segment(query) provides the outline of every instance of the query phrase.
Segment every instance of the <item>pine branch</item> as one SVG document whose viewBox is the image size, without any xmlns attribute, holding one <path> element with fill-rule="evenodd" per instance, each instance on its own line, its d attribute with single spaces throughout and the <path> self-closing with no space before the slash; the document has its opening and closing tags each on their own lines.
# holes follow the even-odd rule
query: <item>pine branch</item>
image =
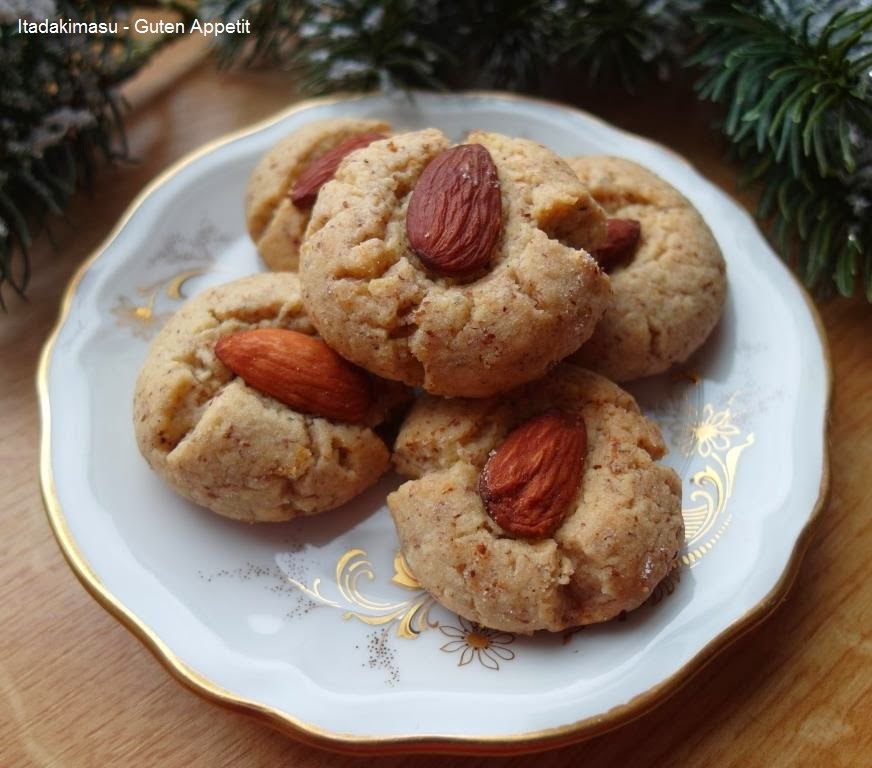
<svg viewBox="0 0 872 768">
<path fill-rule="evenodd" d="M 658 0 L 577 0 L 569 3 L 569 23 L 566 29 L 566 44 L 561 57 L 583 76 L 589 87 L 610 87 L 617 84 L 630 94 L 655 75 L 665 80 L 682 62 L 693 31 L 692 20 L 702 5 L 702 0 L 688 0 L 681 2 Z"/>
<path fill-rule="evenodd" d="M 335 91 L 364 91 L 376 88 L 403 89 L 413 87 L 442 88 L 445 83 L 435 74 L 436 67 L 453 61 L 452 54 L 423 31 L 432 29 L 432 12 L 439 3 L 410 0 L 386 0 L 382 3 L 362 0 L 218 0 L 200 0 L 200 17 L 228 22 L 244 16 L 250 23 L 253 42 L 238 36 L 227 36 L 219 42 L 218 55 L 221 64 L 266 65 L 279 66 L 294 72 L 302 91 L 314 95 Z"/>
<path fill-rule="evenodd" d="M 219 64 L 225 67 L 239 61 L 245 66 L 288 66 L 294 55 L 298 28 L 309 5 L 305 0 L 200 0 L 198 14 L 201 18 L 229 23 L 244 18 L 250 22 L 251 35 L 224 35 L 217 49 Z"/>
<path fill-rule="evenodd" d="M 439 66 L 443 79 L 460 88 L 492 88 L 516 90 L 533 90 L 554 68 L 559 61 L 562 42 L 566 33 L 566 6 L 559 0 L 471 0 L 465 3 L 447 2 L 434 2 L 424 34 L 432 36 L 442 49 L 462 51 L 462 57 L 452 66 Z"/>
<path fill-rule="evenodd" d="M 700 26 L 704 42 L 690 61 L 704 70 L 696 88 L 700 97 L 726 106 L 723 130 L 736 147 L 736 153 L 746 168 L 746 178 L 762 183 L 759 216 L 772 219 L 773 239 L 782 256 L 795 267 L 807 286 L 824 294 L 834 289 L 846 296 L 854 294 L 858 278 L 869 301 L 872 301 L 872 234 L 868 220 L 872 188 L 872 104 L 868 71 L 872 61 L 872 9 L 850 10 L 846 3 L 832 2 L 801 12 L 789 5 L 765 1 L 757 11 L 738 5 L 702 16 Z"/>
<path fill-rule="evenodd" d="M 307 2 L 297 32 L 297 45 L 291 64 L 300 75 L 303 88 L 316 94 L 334 91 L 359 91 L 380 88 L 387 90 L 415 87 L 442 88 L 443 82 L 436 73 L 436 63 L 451 61 L 453 56 L 423 32 L 427 27 L 428 4 L 409 0 L 386 0 L 377 4 L 363 0 L 330 0 L 326 2 Z"/>
<path fill-rule="evenodd" d="M 0 123 L 0 308 L 4 308 L 4 285 L 23 297 L 30 278 L 29 250 L 34 223 L 41 226 L 47 215 L 62 216 L 72 192 L 91 181 L 100 158 L 111 163 L 128 155 L 122 117 L 123 105 L 116 86 L 139 69 L 170 37 L 159 37 L 137 46 L 131 34 L 18 34 L 18 19 L 33 20 L 56 18 L 111 24 L 129 10 L 115 3 L 72 0 L 32 2 L 9 0 L 0 6 L 0 113 L 4 116 Z M 150 4 L 165 7 L 166 1 Z"/>
</svg>

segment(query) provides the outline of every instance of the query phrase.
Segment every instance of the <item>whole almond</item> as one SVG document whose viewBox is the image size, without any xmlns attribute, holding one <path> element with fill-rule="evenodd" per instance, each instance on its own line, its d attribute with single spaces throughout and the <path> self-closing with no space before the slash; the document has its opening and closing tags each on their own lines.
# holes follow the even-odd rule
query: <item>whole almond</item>
<svg viewBox="0 0 872 768">
<path fill-rule="evenodd" d="M 614 267 L 630 259 L 633 255 L 640 239 L 641 226 L 639 221 L 632 219 L 609 218 L 606 223 L 607 234 L 605 243 L 591 253 L 603 270 L 608 271 Z"/>
<path fill-rule="evenodd" d="M 409 202 L 406 221 L 406 230 L 410 246 L 427 268 L 440 275 L 452 277 L 466 276 L 488 266 L 502 228 L 502 203 L 496 167 L 487 148 L 478 144 L 464 144 L 445 150 L 432 159 L 419 178 Z"/>
<path fill-rule="evenodd" d="M 307 208 L 313 205 L 322 186 L 333 178 L 341 161 L 354 150 L 367 146 L 377 140 L 385 138 L 384 134 L 368 132 L 352 136 L 316 158 L 304 169 L 297 179 L 291 191 L 290 196 L 292 203 L 299 208 Z"/>
<path fill-rule="evenodd" d="M 337 421 L 359 423 L 365 419 L 372 401 L 371 383 L 367 374 L 341 357 L 321 340 L 292 330 L 275 328 L 261 328 L 238 332 L 219 339 L 215 346 L 216 356 L 251 387 L 286 404 L 295 410 Z"/>
<path fill-rule="evenodd" d="M 587 433 L 582 417 L 553 409 L 527 421 L 510 433 L 490 455 L 480 476 L 479 491 L 488 513 L 501 528 L 511 535 L 527 538 L 542 538 L 550 535 L 560 526 L 579 488 L 587 446 Z"/>
</svg>

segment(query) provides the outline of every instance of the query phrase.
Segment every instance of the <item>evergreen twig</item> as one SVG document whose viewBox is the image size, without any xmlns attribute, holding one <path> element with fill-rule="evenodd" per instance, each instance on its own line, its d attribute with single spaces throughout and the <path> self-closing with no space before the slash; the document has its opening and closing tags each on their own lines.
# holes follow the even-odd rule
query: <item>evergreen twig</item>
<svg viewBox="0 0 872 768">
<path fill-rule="evenodd" d="M 202 0 L 199 4 L 199 15 L 204 18 L 231 22 L 237 19 L 245 19 L 250 23 L 251 35 L 226 35 L 217 50 L 219 64 L 226 67 L 238 61 L 247 66 L 261 65 L 289 67 L 294 54 L 298 28 L 308 4 L 305 0 Z"/>
<path fill-rule="evenodd" d="M 60 18 L 88 22 L 118 23 L 130 9 L 116 3 L 81 0 L 9 0 L 0 6 L 0 148 L 0 308 L 4 308 L 4 285 L 23 297 L 31 275 L 30 254 L 33 224 L 43 222 L 47 214 L 62 216 L 71 195 L 78 187 L 89 184 L 100 158 L 111 162 L 127 155 L 122 115 L 123 103 L 116 87 L 140 68 L 171 37 L 156 37 L 138 45 L 130 33 L 95 35 L 57 34 L 18 34 L 18 19 L 33 20 Z M 191 19 L 193 7 L 179 7 Z M 159 0 L 150 5 L 167 6 Z"/>
<path fill-rule="evenodd" d="M 665 79 L 682 64 L 693 29 L 692 20 L 702 4 L 702 0 L 675 2 L 663 0 L 576 0 L 570 2 L 565 47 L 562 55 L 570 66 L 583 77 L 589 87 L 618 84 L 631 93 L 654 76 Z"/>
<path fill-rule="evenodd" d="M 771 220 L 774 244 L 810 288 L 826 292 L 834 288 L 844 295 L 853 295 L 859 277 L 868 300 L 872 303 L 872 230 L 868 221 L 872 187 L 872 105 L 869 70 L 872 63 L 872 8 L 850 10 L 844 3 L 832 2 L 802 11 L 781 3 L 765 2 L 756 10 L 738 4 L 701 16 L 702 45 L 690 60 L 704 71 L 697 85 L 698 96 L 723 104 L 727 111 L 722 127 L 745 168 L 745 178 L 762 184 L 759 215 Z"/>
</svg>

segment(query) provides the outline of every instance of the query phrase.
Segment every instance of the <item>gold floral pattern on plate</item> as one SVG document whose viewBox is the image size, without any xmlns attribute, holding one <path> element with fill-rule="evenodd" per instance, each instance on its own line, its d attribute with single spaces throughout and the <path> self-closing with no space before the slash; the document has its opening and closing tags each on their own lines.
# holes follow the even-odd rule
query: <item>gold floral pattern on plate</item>
<svg viewBox="0 0 872 768">
<path fill-rule="evenodd" d="M 452 639 L 440 647 L 440 650 L 449 653 L 460 653 L 457 666 L 465 666 L 476 660 L 485 668 L 496 671 L 500 670 L 500 661 L 512 661 L 516 653 L 507 647 L 515 641 L 516 636 L 508 632 L 489 629 L 458 616 L 459 627 L 446 624 L 439 624 L 439 632 Z"/>
<path fill-rule="evenodd" d="M 733 512 L 727 508 L 732 495 L 740 459 L 745 449 L 754 444 L 755 438 L 752 432 L 743 438 L 742 431 L 733 422 L 730 399 L 726 407 L 718 412 L 710 403 L 703 407 L 700 419 L 693 427 L 694 449 L 697 456 L 705 462 L 703 468 L 695 472 L 689 480 L 693 487 L 687 498 L 691 505 L 683 507 L 685 526 L 685 550 L 681 558 L 684 565 L 692 567 L 714 546 L 731 522 Z"/>
<path fill-rule="evenodd" d="M 320 577 L 315 577 L 310 587 L 290 577 L 286 579 L 310 598 L 320 604 L 343 610 L 343 619 L 354 618 L 374 627 L 397 622 L 396 636 L 410 639 L 416 637 L 427 628 L 436 626 L 428 617 L 434 601 L 420 586 L 412 575 L 402 555 L 398 551 L 394 558 L 394 574 L 390 582 L 413 592 L 409 599 L 393 602 L 368 598 L 361 588 L 361 579 L 372 581 L 376 578 L 371 564 L 364 549 L 355 548 L 348 551 L 339 558 L 335 567 L 335 587 L 338 594 L 336 599 L 327 597 L 322 590 Z"/>
<path fill-rule="evenodd" d="M 159 296 L 163 289 L 167 298 L 174 301 L 179 301 L 186 298 L 182 288 L 188 280 L 205 272 L 206 267 L 188 269 L 147 285 L 138 287 L 137 292 L 140 298 L 136 300 L 124 295 L 119 296 L 111 310 L 119 327 L 128 327 L 137 338 L 149 339 L 163 325 L 172 313 L 171 309 L 159 312 L 154 309 Z"/>
<path fill-rule="evenodd" d="M 131 329 L 134 336 L 147 340 L 162 326 L 177 307 L 173 305 L 159 311 L 156 307 L 161 297 L 176 303 L 186 298 L 184 287 L 187 281 L 208 271 L 213 263 L 216 254 L 231 238 L 218 230 L 214 223 L 203 220 L 192 236 L 172 234 L 165 237 L 148 262 L 151 267 L 163 264 L 185 265 L 184 269 L 175 271 L 156 281 L 136 288 L 136 297 L 120 294 L 110 311 L 115 317 L 117 326 Z"/>
</svg>

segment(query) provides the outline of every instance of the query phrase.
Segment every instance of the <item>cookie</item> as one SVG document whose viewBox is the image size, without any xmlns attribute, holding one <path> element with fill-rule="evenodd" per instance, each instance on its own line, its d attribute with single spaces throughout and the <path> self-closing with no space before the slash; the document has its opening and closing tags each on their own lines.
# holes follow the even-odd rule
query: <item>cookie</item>
<svg viewBox="0 0 872 768">
<path fill-rule="evenodd" d="M 603 156 L 583 156 L 569 159 L 569 164 L 610 217 L 637 220 L 640 224 L 640 238 L 634 254 L 628 263 L 620 264 L 610 270 L 612 293 L 607 309 L 592 336 L 571 359 L 620 382 L 660 373 L 677 363 L 683 362 L 704 343 L 716 325 L 725 302 L 726 282 L 725 263 L 719 247 L 704 219 L 688 200 L 668 183 L 640 165 L 622 158 Z"/>
<path fill-rule="evenodd" d="M 337 118 L 314 122 L 296 130 L 278 143 L 262 158 L 251 175 L 245 194 L 245 211 L 247 228 L 265 265 L 272 270 L 297 270 L 300 245 L 310 216 L 312 201 L 305 196 L 296 203 L 292 198 L 296 183 L 312 164 L 345 142 L 355 137 L 388 134 L 391 126 L 383 121 L 346 118 Z"/>
<path fill-rule="evenodd" d="M 316 332 L 303 311 L 297 275 L 290 273 L 264 273 L 206 290 L 185 304 L 168 322 L 155 339 L 139 374 L 134 395 L 134 427 L 140 451 L 154 470 L 181 495 L 224 516 L 246 521 L 280 521 L 339 507 L 376 481 L 390 466 L 389 450 L 372 428 L 384 417 L 390 405 L 406 396 L 394 386 L 376 386 L 373 401 L 361 423 L 343 423 L 297 411 L 245 383 L 215 355 L 216 342 L 241 331 L 279 327 L 310 336 Z"/>
<path fill-rule="evenodd" d="M 405 558 L 416 578 L 442 605 L 477 624 L 501 630 L 527 634 L 540 629 L 555 631 L 606 620 L 639 606 L 676 563 L 683 540 L 680 480 L 674 471 L 656 462 L 667 451 L 657 426 L 643 416 L 632 396 L 604 377 L 564 362 L 544 379 L 499 398 L 445 400 L 426 396 L 415 405 L 404 422 L 394 448 L 395 469 L 411 479 L 387 497 Z M 565 419 L 582 419 L 586 440 L 579 482 L 568 489 L 569 505 L 553 531 L 533 537 L 510 532 L 491 516 L 497 486 L 492 463 L 520 433 L 531 444 L 516 446 L 515 463 L 540 460 L 543 438 L 523 433 L 531 425 L 553 417 L 554 409 Z M 564 471 L 569 463 L 561 452 L 559 462 L 538 464 L 534 476 Z M 514 476 L 506 487 L 517 488 Z M 543 492 L 537 500 L 551 497 Z"/>
<path fill-rule="evenodd" d="M 479 397 L 502 392 L 539 377 L 586 341 L 605 308 L 609 292 L 608 278 L 586 251 L 604 239 L 605 215 L 563 160 L 538 143 L 492 133 L 472 132 L 467 143 L 484 148 L 492 161 L 493 173 L 472 179 L 477 167 L 454 167 L 454 177 L 426 185 L 431 192 L 452 188 L 458 193 L 433 205 L 445 204 L 440 215 L 452 217 L 448 249 L 466 259 L 460 247 L 467 239 L 475 258 L 482 255 L 481 238 L 496 231 L 493 249 L 471 274 L 439 274 L 410 245 L 406 219 L 418 184 L 431 162 L 452 146 L 446 136 L 432 128 L 379 140 L 349 156 L 318 196 L 301 253 L 300 272 L 306 308 L 323 338 L 346 358 L 383 377 L 418 386 L 439 395 Z M 490 192 L 484 201 L 476 197 L 484 185 L 496 190 L 496 205 Z M 477 202 L 472 213 L 457 202 L 466 195 Z"/>
</svg>

